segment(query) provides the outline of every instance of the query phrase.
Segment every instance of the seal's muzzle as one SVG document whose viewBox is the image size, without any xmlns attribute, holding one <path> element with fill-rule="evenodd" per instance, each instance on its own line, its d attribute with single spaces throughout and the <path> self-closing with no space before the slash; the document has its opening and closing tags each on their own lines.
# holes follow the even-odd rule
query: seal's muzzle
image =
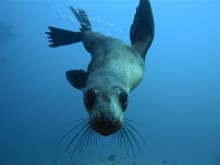
<svg viewBox="0 0 220 165">
<path fill-rule="evenodd" d="M 118 131 L 121 127 L 121 121 L 117 118 L 113 117 L 111 114 L 111 116 L 108 114 L 104 113 L 100 114 L 102 115 L 96 116 L 90 120 L 90 125 L 92 129 L 93 129 L 100 134 L 104 136 L 107 136 L 113 134 Z"/>
</svg>

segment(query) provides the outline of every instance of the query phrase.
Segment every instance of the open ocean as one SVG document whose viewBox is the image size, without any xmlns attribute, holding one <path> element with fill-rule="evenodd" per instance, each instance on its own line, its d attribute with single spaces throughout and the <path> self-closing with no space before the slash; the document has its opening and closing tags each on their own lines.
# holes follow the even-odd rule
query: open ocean
<svg viewBox="0 0 220 165">
<path fill-rule="evenodd" d="M 88 116 L 83 104 L 82 92 L 73 88 L 66 79 L 65 72 L 71 69 L 86 69 L 90 59 L 90 54 L 86 51 L 81 43 L 50 49 L 46 33 L 49 31 L 48 26 L 53 26 L 78 32 L 80 26 L 69 9 L 70 5 L 76 8 L 84 9 L 87 13 L 91 22 L 93 30 L 122 40 L 130 44 L 129 32 L 139 0 L 0 0 L 0 165 L 220 165 L 220 19 L 220 0 L 152 0 L 151 4 L 154 16 L 155 26 L 155 38 L 147 54 L 144 79 L 138 87 L 130 94 L 128 106 L 125 117 L 138 123 L 133 125 L 143 137 L 146 145 L 142 144 L 143 152 L 142 157 L 135 147 L 135 158 L 130 147 L 126 153 L 126 148 L 111 137 L 97 136 L 97 142 L 87 143 L 82 151 L 78 150 L 73 154 L 74 145 L 65 153 L 65 148 L 73 137 L 71 134 L 58 144 L 59 139 L 70 129 L 74 126 L 74 121 Z M 6 35 L 10 31 L 12 35 Z"/>
</svg>

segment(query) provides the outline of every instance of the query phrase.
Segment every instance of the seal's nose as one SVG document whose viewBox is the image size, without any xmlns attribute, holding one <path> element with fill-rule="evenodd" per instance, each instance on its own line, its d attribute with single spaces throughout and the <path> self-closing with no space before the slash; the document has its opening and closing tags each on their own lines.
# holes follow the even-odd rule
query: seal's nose
<svg viewBox="0 0 220 165">
<path fill-rule="evenodd" d="M 103 126 L 107 127 L 111 127 L 112 124 L 113 126 L 114 121 L 114 117 L 111 116 L 111 117 L 105 114 L 103 114 L 101 115 L 99 120 L 103 123 Z"/>
<path fill-rule="evenodd" d="M 107 136 L 112 134 L 118 131 L 118 130 L 121 126 L 121 124 L 120 120 L 116 118 L 112 115 L 104 113 L 99 116 L 97 116 L 92 119 L 91 119 L 90 123 L 91 129 L 92 127 L 95 131 L 104 136 Z"/>
</svg>

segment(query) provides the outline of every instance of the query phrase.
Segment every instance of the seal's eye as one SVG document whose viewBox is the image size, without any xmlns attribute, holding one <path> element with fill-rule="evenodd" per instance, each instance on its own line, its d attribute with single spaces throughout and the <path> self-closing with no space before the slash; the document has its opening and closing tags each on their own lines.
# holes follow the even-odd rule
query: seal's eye
<svg viewBox="0 0 220 165">
<path fill-rule="evenodd" d="M 128 94 L 126 92 L 122 92 L 119 97 L 120 102 L 123 108 L 124 109 L 125 109 L 128 103 Z"/>
<path fill-rule="evenodd" d="M 84 99 L 86 106 L 91 107 L 93 104 L 96 98 L 96 95 L 94 90 L 88 90 L 85 95 Z"/>
</svg>

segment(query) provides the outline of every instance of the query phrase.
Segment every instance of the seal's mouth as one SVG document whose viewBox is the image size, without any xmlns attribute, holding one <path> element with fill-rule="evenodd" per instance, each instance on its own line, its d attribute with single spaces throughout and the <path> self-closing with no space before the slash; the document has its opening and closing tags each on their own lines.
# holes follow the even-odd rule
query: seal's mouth
<svg viewBox="0 0 220 165">
<path fill-rule="evenodd" d="M 105 118 L 104 116 L 101 116 L 93 118 L 90 120 L 90 127 L 100 134 L 104 136 L 107 136 L 115 133 L 121 128 L 123 124 L 121 123 L 123 122 L 118 119 L 114 118 Z"/>
<path fill-rule="evenodd" d="M 133 124 L 137 124 L 137 123 L 129 119 L 125 118 L 117 118 L 107 115 L 108 119 L 100 116 L 97 118 L 93 116 L 94 117 L 83 118 L 75 121 L 71 123 L 72 127 L 60 140 L 58 143 L 59 143 L 65 139 L 68 135 L 72 136 L 65 150 L 69 150 L 73 145 L 73 151 L 72 156 L 76 151 L 80 151 L 80 152 L 86 147 L 93 144 L 97 144 L 97 139 L 98 135 L 108 136 L 109 135 L 113 134 L 114 143 L 116 143 L 122 146 L 124 145 L 126 149 L 127 155 L 129 151 L 129 147 L 131 149 L 134 156 L 135 158 L 135 152 L 138 151 L 140 155 L 141 153 L 142 155 L 142 146 L 139 140 L 144 144 L 144 140 L 139 132 L 133 126 Z M 101 114 L 104 116 L 106 115 Z"/>
</svg>

